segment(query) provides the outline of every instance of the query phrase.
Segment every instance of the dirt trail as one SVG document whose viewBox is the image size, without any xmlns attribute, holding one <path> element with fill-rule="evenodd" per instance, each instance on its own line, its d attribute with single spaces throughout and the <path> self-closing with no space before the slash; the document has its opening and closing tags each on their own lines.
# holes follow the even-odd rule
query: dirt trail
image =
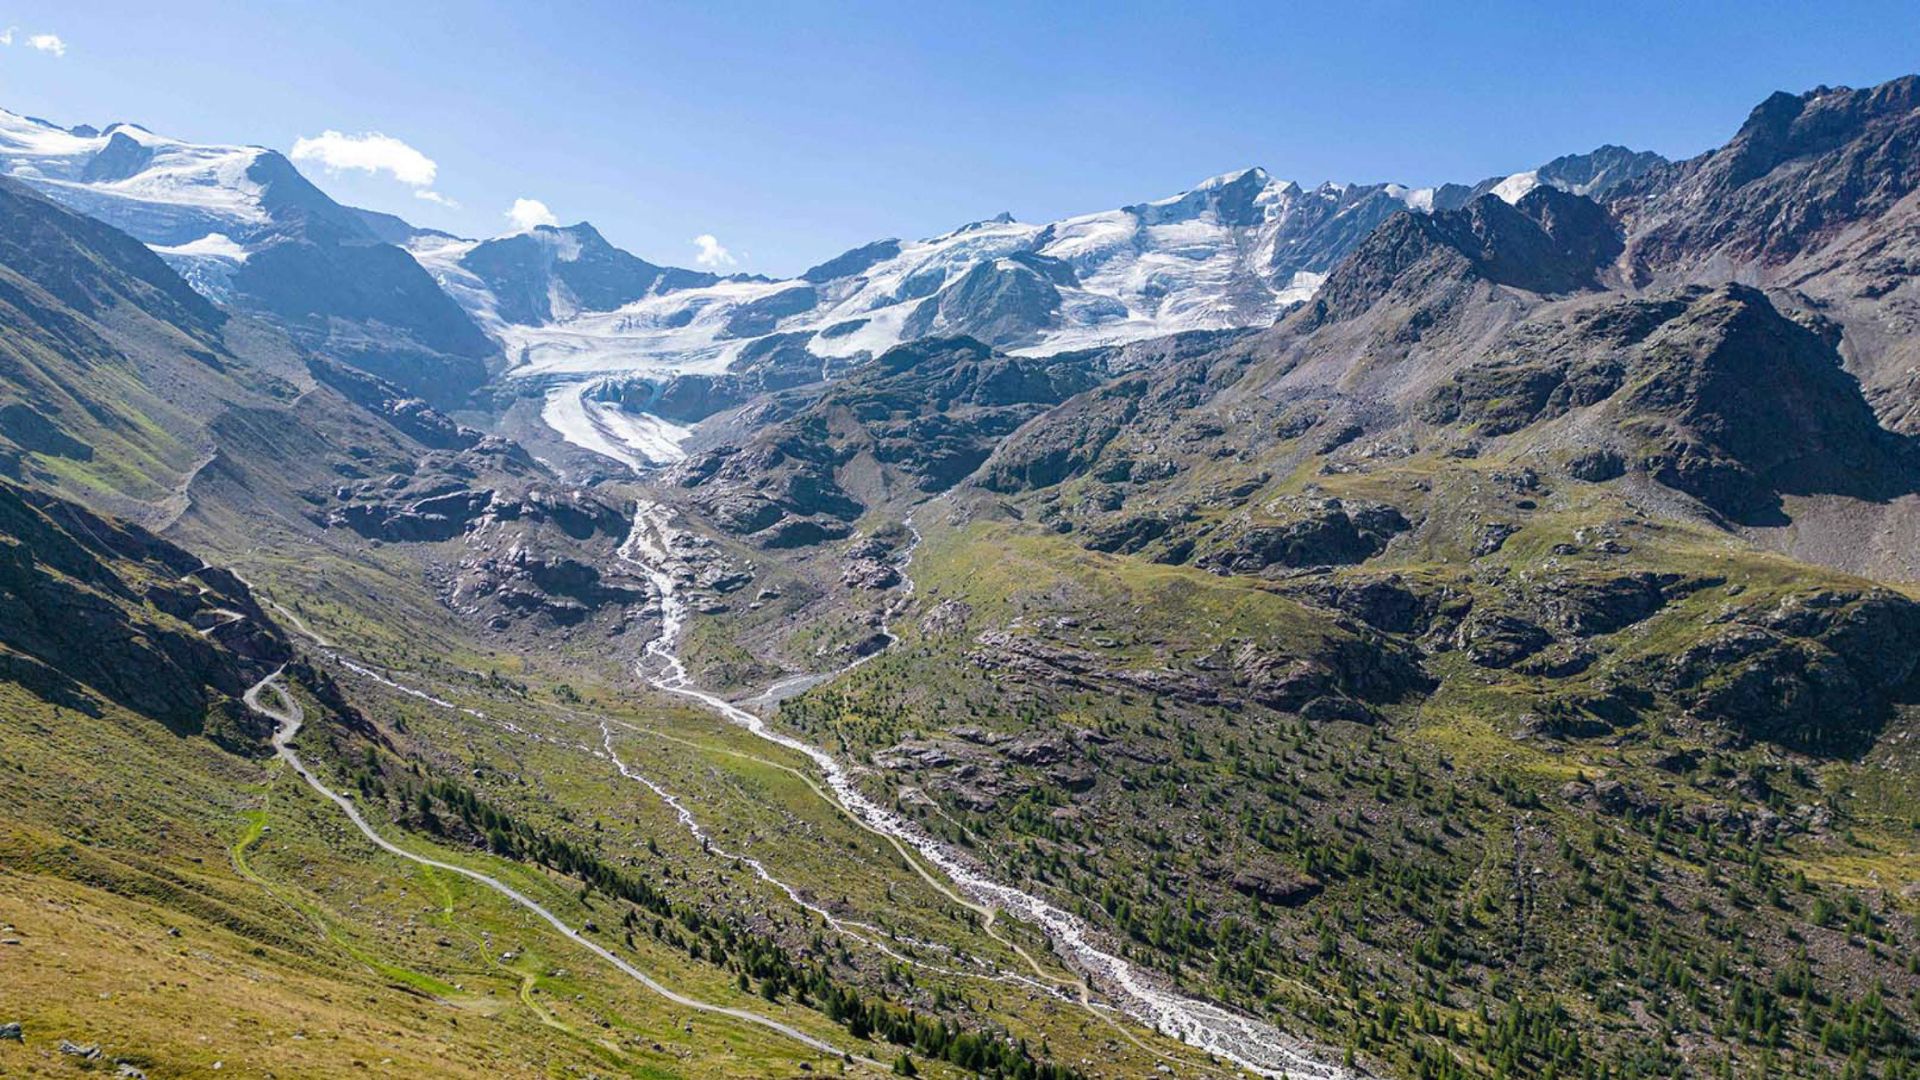
<svg viewBox="0 0 1920 1080">
<path fill-rule="evenodd" d="M 490 888 L 548 923 L 555 930 L 668 1002 L 703 1013 L 726 1017 L 759 1026 L 835 1058 L 843 1054 L 843 1049 L 770 1017 L 742 1009 L 714 1004 L 678 993 L 591 939 L 585 937 L 541 904 L 496 878 L 466 867 L 415 854 L 387 840 L 368 824 L 352 801 L 329 788 L 309 770 L 291 744 L 305 720 L 301 705 L 278 684 L 281 672 L 277 670 L 247 690 L 243 698 L 251 709 L 274 720 L 278 726 L 271 743 L 277 753 L 311 789 L 341 809 L 367 840 L 384 851 L 417 864 L 464 877 Z M 878 1061 L 857 1055 L 854 1060 L 876 1068 L 883 1067 Z M 271 691 L 278 703 L 269 705 L 262 696 Z"/>
</svg>

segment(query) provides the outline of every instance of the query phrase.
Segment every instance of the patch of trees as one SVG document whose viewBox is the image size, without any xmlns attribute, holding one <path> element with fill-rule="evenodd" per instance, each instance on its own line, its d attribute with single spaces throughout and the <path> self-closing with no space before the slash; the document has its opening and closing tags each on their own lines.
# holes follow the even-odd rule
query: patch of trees
<svg viewBox="0 0 1920 1080">
<path fill-rule="evenodd" d="M 502 857 L 536 864 L 583 882 L 582 898 L 596 891 L 629 904 L 621 923 L 630 949 L 636 932 L 649 934 L 699 960 L 735 971 L 741 991 L 755 989 L 767 1001 L 791 1000 L 819 1011 L 861 1040 L 876 1038 L 995 1080 L 1084 1080 L 1077 1070 L 1035 1057 L 1024 1040 L 1012 1040 L 1004 1034 L 967 1031 L 942 1018 L 920 1014 L 879 997 L 869 998 L 833 976 L 826 964 L 795 959 L 779 942 L 740 928 L 673 900 L 644 879 L 610 864 L 590 850 L 533 827 L 452 780 L 429 781 L 418 793 L 416 806 L 420 820 L 441 836 L 455 835 L 446 817 L 458 818 L 467 835 L 483 835 L 489 850 Z"/>
</svg>

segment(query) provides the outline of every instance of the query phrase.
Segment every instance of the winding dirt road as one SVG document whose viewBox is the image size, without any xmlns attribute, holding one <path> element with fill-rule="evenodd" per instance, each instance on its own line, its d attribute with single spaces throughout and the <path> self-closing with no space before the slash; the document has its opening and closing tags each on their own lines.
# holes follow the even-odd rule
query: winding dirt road
<svg viewBox="0 0 1920 1080">
<path fill-rule="evenodd" d="M 541 904 L 498 879 L 469 868 L 415 854 L 385 839 L 370 826 L 350 800 L 326 786 L 309 770 L 291 744 L 305 720 L 300 704 L 279 685 L 280 669 L 245 691 L 244 701 L 252 710 L 275 721 L 278 726 L 271 741 L 277 755 L 317 793 L 340 808 L 370 843 L 391 854 L 417 864 L 456 874 L 486 886 L 547 922 L 555 931 L 592 953 L 655 994 L 676 1005 L 705 1014 L 723 1016 L 761 1027 L 836 1058 L 845 1053 L 841 1048 L 777 1020 L 751 1011 L 710 1003 L 678 993 L 593 940 L 587 938 Z M 878 1068 L 884 1067 L 869 1057 L 855 1055 L 854 1060 Z M 262 699 L 269 691 L 278 701 L 273 705 Z"/>
</svg>

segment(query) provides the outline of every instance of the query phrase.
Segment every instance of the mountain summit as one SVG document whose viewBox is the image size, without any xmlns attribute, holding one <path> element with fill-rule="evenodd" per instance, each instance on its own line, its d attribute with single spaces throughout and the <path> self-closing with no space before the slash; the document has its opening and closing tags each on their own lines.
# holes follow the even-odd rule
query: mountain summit
<svg viewBox="0 0 1920 1080">
<path fill-rule="evenodd" d="M 0 172 L 79 212 L 96 217 L 148 244 L 201 292 L 216 300 L 271 317 L 311 348 L 367 368 L 444 401 L 459 400 L 485 380 L 485 361 L 497 348 L 406 253 L 384 242 L 359 214 L 334 202 L 277 152 L 256 147 L 192 145 L 127 124 L 65 130 L 46 122 L 0 111 Z"/>
<path fill-rule="evenodd" d="M 1097 1080 L 1166 1075 L 1428 1080 L 1920 1076 L 1920 754 L 1920 79 L 1769 97 L 1724 146 L 1678 163 L 1612 145 L 1466 185 L 1300 184 L 1240 168 L 1170 196 L 1036 225 L 1002 213 L 924 240 L 875 239 L 782 281 L 663 266 L 617 248 L 587 222 L 469 240 L 336 203 L 275 152 L 0 116 L 0 1075 L 832 1076 Z"/>
</svg>

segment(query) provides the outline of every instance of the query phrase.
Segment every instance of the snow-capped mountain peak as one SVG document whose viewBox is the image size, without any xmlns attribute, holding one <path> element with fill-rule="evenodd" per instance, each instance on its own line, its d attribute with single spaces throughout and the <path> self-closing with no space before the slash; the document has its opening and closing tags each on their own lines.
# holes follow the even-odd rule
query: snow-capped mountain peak
<svg viewBox="0 0 1920 1080">
<path fill-rule="evenodd" d="M 66 130 L 47 122 L 0 110 L 0 172 L 28 183 L 64 204 L 114 225 L 150 243 L 163 246 L 185 245 L 217 234 L 242 244 L 270 222 L 269 214 L 261 204 L 262 186 L 251 173 L 264 151 L 256 147 L 196 145 L 160 136 L 136 124 L 115 123 L 100 131 L 87 126 Z"/>
<path fill-rule="evenodd" d="M 1540 186 L 1538 171 L 1530 170 L 1524 172 L 1513 174 L 1503 179 L 1492 187 L 1491 193 L 1506 203 L 1515 204 L 1528 193 Z"/>
<path fill-rule="evenodd" d="M 657 265 L 614 246 L 590 224 L 538 225 L 481 241 L 414 229 L 398 218 L 339 207 L 272 149 L 187 143 L 130 123 L 68 128 L 0 110 L 0 172 L 144 240 L 209 297 L 262 308 L 324 338 L 324 326 L 370 326 L 376 338 L 395 330 L 412 344 L 385 354 L 451 356 L 461 368 L 497 346 L 507 357 L 509 379 L 547 397 L 550 422 L 563 433 L 583 415 L 600 419 L 567 437 L 602 454 L 614 432 L 638 432 L 618 461 L 658 460 L 685 425 L 622 425 L 601 414 L 652 398 L 613 385 L 698 373 L 719 374 L 773 350 L 823 372 L 921 336 L 965 334 L 1010 351 L 1036 353 L 1114 344 L 1180 332 L 1266 325 L 1311 293 L 1341 258 L 1390 215 L 1455 207 L 1486 190 L 1513 201 L 1540 183 L 1596 194 L 1660 160 L 1613 146 L 1470 187 L 1324 182 L 1309 188 L 1256 166 L 1220 173 L 1174 195 L 1037 225 L 1003 212 L 923 240 L 874 240 L 783 281 Z M 389 242 L 413 256 L 396 264 Z"/>
<path fill-rule="evenodd" d="M 325 350 L 333 345 L 376 373 L 420 391 L 462 395 L 485 376 L 483 360 L 496 347 L 416 262 L 386 244 L 365 215 L 339 205 L 304 177 L 285 156 L 264 147 L 190 143 L 129 123 L 67 128 L 0 109 L 0 174 L 35 189 L 47 198 L 114 226 L 150 246 L 204 296 L 278 320 L 302 343 Z"/>
<path fill-rule="evenodd" d="M 526 380 L 548 396 L 544 415 L 569 440 L 603 454 L 612 426 L 602 420 L 584 428 L 580 417 L 605 413 L 607 400 L 649 400 L 648 394 L 608 395 L 609 382 L 662 384 L 679 373 L 725 373 L 743 358 L 777 348 L 811 354 L 823 370 L 922 336 L 966 334 L 1013 352 L 1040 353 L 1126 342 L 1179 332 L 1265 325 L 1309 295 L 1346 252 L 1392 214 L 1456 206 L 1502 182 L 1434 187 L 1324 182 L 1311 189 L 1253 166 L 1215 175 L 1176 195 L 1036 226 L 1002 213 L 924 240 L 882 240 L 849 250 L 787 281 L 721 279 L 632 260 L 643 271 L 625 280 L 624 296 L 586 297 L 560 261 L 491 265 L 489 248 L 504 241 L 459 247 L 440 241 L 413 250 L 507 347 L 511 379 Z M 1543 167 L 1532 183 L 1606 182 L 1645 164 L 1642 157 L 1622 151 L 1603 162 L 1567 158 Z M 664 460 L 658 425 L 631 452 L 649 460 Z"/>
<path fill-rule="evenodd" d="M 1193 190 L 1200 191 L 1217 189 L 1244 183 L 1263 188 L 1273 180 L 1264 167 L 1252 166 L 1209 177 L 1197 184 Z"/>
<path fill-rule="evenodd" d="M 1430 187 L 1414 189 L 1397 184 L 1388 183 L 1384 190 L 1388 196 L 1405 204 L 1409 209 L 1424 213 L 1433 212 L 1436 189 Z"/>
</svg>

